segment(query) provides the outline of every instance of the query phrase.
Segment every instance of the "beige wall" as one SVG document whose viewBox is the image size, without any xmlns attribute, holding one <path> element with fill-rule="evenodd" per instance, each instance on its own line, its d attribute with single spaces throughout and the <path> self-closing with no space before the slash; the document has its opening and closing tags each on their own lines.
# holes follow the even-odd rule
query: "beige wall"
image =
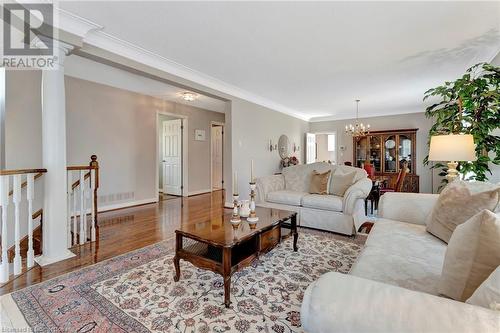
<svg viewBox="0 0 500 333">
<path fill-rule="evenodd" d="M 279 170 L 280 158 L 277 151 L 270 152 L 268 148 L 270 138 L 276 144 L 281 134 L 285 134 L 288 136 L 291 144 L 295 143 L 300 146 L 300 150 L 293 155 L 297 156 L 302 164 L 304 161 L 304 148 L 305 134 L 308 130 L 309 126 L 308 122 L 298 119 L 240 99 L 232 100 L 231 115 L 232 137 L 232 164 L 233 170 L 237 170 L 238 176 L 239 193 L 242 198 L 248 198 L 249 194 L 250 168 L 251 160 L 254 159 L 255 163 L 255 177 L 273 174 Z"/>
<path fill-rule="evenodd" d="M 157 111 L 172 113 L 187 116 L 189 133 L 188 192 L 195 192 L 210 188 L 210 121 L 224 122 L 224 114 L 170 102 L 120 89 L 66 76 L 67 138 L 67 159 L 69 165 L 87 164 L 92 154 L 97 154 L 101 169 L 101 180 L 99 192 L 99 202 L 101 207 L 119 205 L 129 202 L 140 202 L 154 200 L 157 196 L 157 116 Z M 40 91 L 41 73 L 36 71 L 17 71 L 8 73 L 7 79 L 6 130 L 6 168 L 29 168 L 42 166 L 41 126 L 41 104 Z M 194 129 L 205 129 L 207 133 L 207 142 L 194 141 Z"/>
<path fill-rule="evenodd" d="M 371 130 L 380 130 L 401 129 L 418 128 L 417 135 L 417 145 L 416 158 L 417 166 L 416 170 L 420 178 L 420 192 L 432 193 L 432 173 L 428 166 L 423 166 L 423 159 L 428 153 L 428 148 L 427 141 L 429 130 L 433 122 L 426 118 L 424 113 L 414 113 L 412 114 L 405 114 L 390 116 L 375 117 L 360 119 L 360 122 L 371 124 Z M 334 121 L 316 122 L 310 124 L 310 132 L 337 132 L 337 160 L 340 165 L 347 161 L 352 161 L 353 157 L 353 144 L 352 137 L 345 134 L 345 125 L 355 121 L 352 119 Z M 439 185 L 439 179 L 435 178 L 434 183 L 435 190 Z M 343 152 L 338 148 L 344 145 L 347 149 Z"/>
</svg>

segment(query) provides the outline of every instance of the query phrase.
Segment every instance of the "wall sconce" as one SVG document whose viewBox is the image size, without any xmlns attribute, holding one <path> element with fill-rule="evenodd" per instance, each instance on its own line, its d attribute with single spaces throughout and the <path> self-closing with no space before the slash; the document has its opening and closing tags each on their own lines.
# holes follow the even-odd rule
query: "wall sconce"
<svg viewBox="0 0 500 333">
<path fill-rule="evenodd" d="M 271 153 L 273 150 L 273 146 L 272 141 L 270 138 L 268 148 Z"/>
</svg>

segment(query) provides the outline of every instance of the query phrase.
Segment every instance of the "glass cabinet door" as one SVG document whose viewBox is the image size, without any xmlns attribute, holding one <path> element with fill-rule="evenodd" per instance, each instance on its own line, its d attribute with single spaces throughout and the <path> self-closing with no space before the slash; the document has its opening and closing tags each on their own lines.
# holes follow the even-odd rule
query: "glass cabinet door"
<svg viewBox="0 0 500 333">
<path fill-rule="evenodd" d="M 412 172 L 414 170 L 411 170 L 412 164 L 412 138 L 410 135 L 402 134 L 400 135 L 399 136 L 398 157 L 399 169 L 402 169 L 404 164 L 406 163 L 409 170 L 408 172 Z"/>
<path fill-rule="evenodd" d="M 369 155 L 370 162 L 374 167 L 375 168 L 375 172 L 381 172 L 381 159 L 382 155 L 381 138 L 380 136 L 371 136 L 369 137 L 370 145 L 369 147 L 370 151 L 370 157 Z"/>
<path fill-rule="evenodd" d="M 391 135 L 384 137 L 384 172 L 390 173 L 394 172 L 393 173 L 397 172 L 397 157 L 396 136 L 394 135 Z"/>
<path fill-rule="evenodd" d="M 361 168 L 363 168 L 365 160 L 367 159 L 368 146 L 368 142 L 367 137 L 363 137 L 356 140 L 356 158 L 354 167 L 355 166 Z"/>
</svg>

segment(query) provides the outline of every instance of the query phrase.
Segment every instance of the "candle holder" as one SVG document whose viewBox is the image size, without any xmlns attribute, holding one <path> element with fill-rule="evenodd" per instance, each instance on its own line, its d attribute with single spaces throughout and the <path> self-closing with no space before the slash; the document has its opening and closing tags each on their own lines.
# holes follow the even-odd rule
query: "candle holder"
<svg viewBox="0 0 500 333">
<path fill-rule="evenodd" d="M 240 223 L 241 221 L 238 210 L 238 202 L 239 194 L 233 194 L 233 212 L 232 217 L 230 221 L 231 223 L 236 224 Z"/>
<path fill-rule="evenodd" d="M 250 214 L 248 218 L 247 217 L 247 222 L 252 225 L 252 224 L 255 225 L 257 221 L 258 223 L 259 218 L 257 217 L 256 212 L 255 194 L 256 184 L 255 182 L 250 182 L 250 190 L 251 188 L 250 197 Z"/>
</svg>

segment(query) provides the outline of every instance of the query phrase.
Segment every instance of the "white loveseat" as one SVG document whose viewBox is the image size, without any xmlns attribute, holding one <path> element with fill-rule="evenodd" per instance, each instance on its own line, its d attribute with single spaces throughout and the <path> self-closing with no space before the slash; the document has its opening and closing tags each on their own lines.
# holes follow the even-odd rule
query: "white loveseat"
<svg viewBox="0 0 500 333">
<path fill-rule="evenodd" d="M 406 193 L 386 193 L 381 199 L 379 206 L 379 218 L 368 236 L 364 249 L 348 275 L 333 272 L 325 274 L 307 288 L 304 297 L 301 310 L 301 320 L 303 327 L 308 333 L 335 332 L 500 332 L 500 312 L 437 296 L 437 286 L 439 282 L 447 244 L 425 231 L 425 221 L 439 195 Z"/>
<path fill-rule="evenodd" d="M 293 166 L 284 168 L 282 174 L 263 177 L 256 180 L 257 204 L 259 206 L 290 210 L 298 212 L 298 222 L 302 226 L 331 231 L 348 235 L 352 235 L 365 220 L 364 200 L 368 195 L 372 186 L 371 180 L 367 178 L 366 170 L 349 166 L 337 166 L 322 162 Z M 354 183 L 346 191 L 343 197 L 331 195 L 308 194 L 312 174 L 314 170 L 321 172 L 330 171 L 345 174 L 355 172 Z"/>
</svg>

